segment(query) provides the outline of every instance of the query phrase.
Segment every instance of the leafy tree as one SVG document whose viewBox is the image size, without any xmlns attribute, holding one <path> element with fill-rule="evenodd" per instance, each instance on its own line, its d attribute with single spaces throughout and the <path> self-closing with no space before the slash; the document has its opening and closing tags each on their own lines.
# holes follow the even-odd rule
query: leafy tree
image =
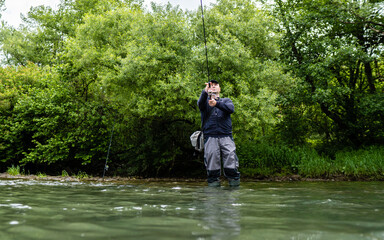
<svg viewBox="0 0 384 240">
<path fill-rule="evenodd" d="M 78 98 L 72 88 L 60 81 L 57 73 L 48 69 L 41 69 L 34 65 L 29 65 L 25 67 L 1 69 L 4 73 L 0 79 L 5 86 L 2 92 L 2 109 L 5 114 L 0 118 L 2 135 L 0 139 L 0 158 L 4 163 L 31 164 L 43 166 L 56 165 L 50 170 L 59 172 L 64 168 L 74 172 L 84 165 L 96 166 L 100 173 L 105 155 L 109 136 L 108 119 L 111 109 L 104 100 L 85 102 Z"/>
<path fill-rule="evenodd" d="M 313 106 L 322 112 L 322 119 L 327 118 L 333 123 L 328 135 L 323 135 L 325 140 L 341 142 L 357 147 L 363 145 L 383 140 L 382 124 L 383 114 L 381 103 L 383 86 L 382 77 L 382 46 L 384 38 L 381 32 L 383 28 L 380 1 L 319 0 L 315 1 L 283 1 L 277 0 L 274 6 L 275 15 L 280 22 L 281 30 L 284 34 L 281 43 L 282 59 L 286 62 L 288 69 L 296 74 L 303 82 L 300 88 L 304 95 L 297 90 L 295 95 L 291 95 L 289 106 Z M 321 120 L 324 129 L 328 121 Z"/>
<path fill-rule="evenodd" d="M 26 65 L 28 61 L 44 66 L 49 65 L 58 64 L 58 57 L 63 51 L 63 43 L 70 37 L 74 37 L 77 27 L 84 22 L 87 14 L 99 14 L 115 8 L 123 6 L 126 4 L 133 7 L 140 8 L 143 0 L 129 0 L 125 1 L 117 0 L 110 0 L 106 1 L 96 0 L 63 0 L 56 11 L 50 7 L 42 5 L 31 8 L 27 15 L 22 17 L 23 24 L 17 29 L 10 26 L 4 25 L 0 31 L 0 41 L 2 45 L 3 54 L 6 58 L 5 63 L 13 65 Z"/>
</svg>

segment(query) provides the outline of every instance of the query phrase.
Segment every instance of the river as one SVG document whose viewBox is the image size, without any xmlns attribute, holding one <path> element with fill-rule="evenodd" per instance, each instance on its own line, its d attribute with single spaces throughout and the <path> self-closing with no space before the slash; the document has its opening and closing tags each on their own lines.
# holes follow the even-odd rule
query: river
<svg viewBox="0 0 384 240">
<path fill-rule="evenodd" d="M 239 188 L 230 188 L 225 186 L 217 188 L 207 187 L 205 183 L 175 182 L 154 182 L 138 181 L 113 183 L 48 181 L 4 179 L 0 181 L 0 240 L 39 239 L 56 240 L 93 239 L 141 239 L 194 239 L 198 240 L 211 239 L 323 239 L 360 239 L 384 239 L 384 182 L 252 182 L 242 183 Z"/>
</svg>

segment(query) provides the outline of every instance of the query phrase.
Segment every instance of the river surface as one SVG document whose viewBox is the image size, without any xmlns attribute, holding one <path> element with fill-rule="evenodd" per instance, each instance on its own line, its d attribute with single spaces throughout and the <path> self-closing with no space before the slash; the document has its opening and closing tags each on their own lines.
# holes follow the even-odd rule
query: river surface
<svg viewBox="0 0 384 240">
<path fill-rule="evenodd" d="M 194 239 L 198 240 L 211 239 L 329 239 L 384 239 L 384 182 L 294 182 L 280 183 L 258 182 L 244 183 L 238 188 L 221 187 L 217 188 L 207 187 L 205 183 L 163 182 L 97 183 L 18 180 L 0 180 L 0 240 L 47 239 L 51 240 L 98 239 Z"/>
</svg>

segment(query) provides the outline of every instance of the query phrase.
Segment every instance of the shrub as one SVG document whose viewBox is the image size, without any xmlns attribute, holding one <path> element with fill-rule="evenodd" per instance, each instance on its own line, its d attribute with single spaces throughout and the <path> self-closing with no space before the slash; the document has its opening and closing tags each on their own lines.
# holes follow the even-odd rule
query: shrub
<svg viewBox="0 0 384 240">
<path fill-rule="evenodd" d="M 20 166 L 16 166 L 16 168 L 13 164 L 11 168 L 10 166 L 7 170 L 7 172 L 9 175 L 16 176 L 21 174 L 20 171 Z"/>
<path fill-rule="evenodd" d="M 246 141 L 238 144 L 237 154 L 239 158 L 241 171 L 243 175 L 254 176 L 260 175 L 263 176 L 267 176 L 273 174 L 285 172 L 286 173 L 295 173 L 297 164 L 300 160 L 300 154 L 296 151 L 284 145 L 270 144 L 264 142 L 250 141 Z"/>
</svg>

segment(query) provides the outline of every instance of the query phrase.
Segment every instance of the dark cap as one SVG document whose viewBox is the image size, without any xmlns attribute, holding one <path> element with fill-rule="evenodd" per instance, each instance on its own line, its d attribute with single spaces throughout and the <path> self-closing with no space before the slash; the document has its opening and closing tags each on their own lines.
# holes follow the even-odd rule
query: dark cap
<svg viewBox="0 0 384 240">
<path fill-rule="evenodd" d="M 212 83 L 219 84 L 219 82 L 215 80 L 210 80 L 209 83 Z"/>
</svg>

